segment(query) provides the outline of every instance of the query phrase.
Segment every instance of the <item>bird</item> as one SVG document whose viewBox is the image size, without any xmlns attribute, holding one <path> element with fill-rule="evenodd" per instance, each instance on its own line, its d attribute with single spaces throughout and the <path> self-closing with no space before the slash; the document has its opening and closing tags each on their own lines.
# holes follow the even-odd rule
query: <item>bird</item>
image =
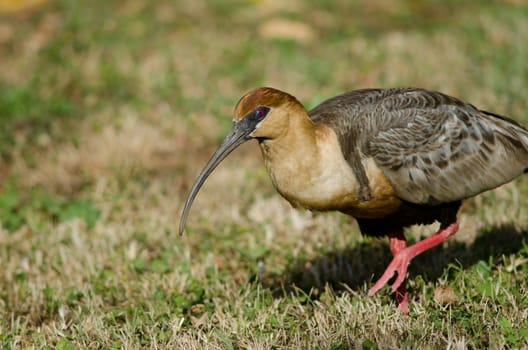
<svg viewBox="0 0 528 350">
<path fill-rule="evenodd" d="M 361 234 L 376 237 L 388 237 L 392 260 L 382 275 L 366 293 L 372 297 L 396 275 L 391 287 L 399 309 L 405 314 L 409 313 L 408 293 L 405 283 L 408 265 L 414 257 L 450 239 L 459 229 L 457 214 L 463 200 L 506 183 L 528 171 L 528 130 L 510 118 L 480 109 L 462 100 L 440 92 L 414 87 L 356 89 L 333 97 L 308 111 L 299 100 L 289 93 L 270 87 L 258 87 L 244 94 L 234 108 L 232 128 L 200 173 L 190 190 L 182 210 L 179 233 L 183 233 L 191 205 L 204 182 L 221 161 L 241 144 L 253 139 L 258 142 L 269 177 L 276 190 L 295 208 L 302 208 L 314 211 L 337 211 L 352 217 L 357 221 Z M 440 224 L 438 231 L 418 242 L 408 246 L 404 233 L 405 228 L 415 225 L 428 225 L 436 222 Z"/>
</svg>

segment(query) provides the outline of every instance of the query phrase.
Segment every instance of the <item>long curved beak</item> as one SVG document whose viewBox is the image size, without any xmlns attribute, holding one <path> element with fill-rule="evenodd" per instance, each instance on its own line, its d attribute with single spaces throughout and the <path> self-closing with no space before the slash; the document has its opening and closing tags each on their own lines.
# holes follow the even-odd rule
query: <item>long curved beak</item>
<svg viewBox="0 0 528 350">
<path fill-rule="evenodd" d="M 242 118 L 240 121 L 235 123 L 232 130 L 225 138 L 219 147 L 202 170 L 192 187 L 185 202 L 181 216 L 179 227 L 179 234 L 182 235 L 184 230 L 185 224 L 187 218 L 192 204 L 199 190 L 205 181 L 212 172 L 220 163 L 224 159 L 236 148 L 251 138 L 250 133 L 255 130 L 256 125 L 248 125 L 249 123 Z"/>
</svg>

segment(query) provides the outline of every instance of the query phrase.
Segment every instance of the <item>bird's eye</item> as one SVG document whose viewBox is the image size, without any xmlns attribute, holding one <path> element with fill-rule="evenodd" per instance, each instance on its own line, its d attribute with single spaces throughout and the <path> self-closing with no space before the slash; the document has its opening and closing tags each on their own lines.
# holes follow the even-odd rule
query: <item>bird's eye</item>
<svg viewBox="0 0 528 350">
<path fill-rule="evenodd" d="M 269 111 L 269 108 L 262 106 L 261 107 L 257 107 L 255 110 L 255 116 L 259 119 L 260 119 L 264 118 Z"/>
</svg>

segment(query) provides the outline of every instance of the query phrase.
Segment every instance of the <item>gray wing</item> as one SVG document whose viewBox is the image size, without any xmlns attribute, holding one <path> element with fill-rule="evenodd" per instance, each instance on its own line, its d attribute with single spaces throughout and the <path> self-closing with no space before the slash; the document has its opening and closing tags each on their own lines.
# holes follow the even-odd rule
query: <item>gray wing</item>
<svg viewBox="0 0 528 350">
<path fill-rule="evenodd" d="M 407 201 L 419 204 L 436 204 L 461 200 L 498 186 L 509 181 L 528 169 L 528 131 L 516 123 L 504 117 L 481 111 L 470 105 L 445 95 L 423 90 L 414 90 L 391 96 L 378 103 L 369 116 L 370 135 L 366 143 L 366 153 L 372 156 L 392 184 L 398 196 Z"/>
</svg>

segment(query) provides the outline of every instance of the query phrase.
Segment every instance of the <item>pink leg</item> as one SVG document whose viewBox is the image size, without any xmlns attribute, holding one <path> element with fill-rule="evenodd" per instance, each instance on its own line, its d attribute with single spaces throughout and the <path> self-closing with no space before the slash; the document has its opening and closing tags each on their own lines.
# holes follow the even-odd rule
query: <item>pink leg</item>
<svg viewBox="0 0 528 350">
<path fill-rule="evenodd" d="M 403 233 L 403 228 L 389 235 L 390 247 L 393 257 L 396 257 L 400 251 L 404 250 L 407 246 L 407 243 Z M 405 283 L 402 283 L 397 289 L 395 293 L 396 302 L 401 312 L 406 315 L 409 313 L 408 300 L 408 294 Z"/>
<path fill-rule="evenodd" d="M 373 295 L 383 287 L 395 273 L 397 273 L 397 277 L 392 286 L 392 291 L 398 291 L 406 276 L 408 265 L 413 258 L 425 251 L 446 241 L 458 231 L 459 223 L 456 221 L 447 227 L 438 231 L 438 232 L 433 235 L 406 248 L 399 250 L 381 277 L 368 292 L 369 297 Z M 397 243 L 403 238 L 396 236 L 390 238 L 395 240 L 394 245 L 399 245 L 401 248 L 401 242 Z M 391 249 L 395 250 L 392 247 L 393 244 L 391 240 Z M 405 303 L 406 301 L 406 293 L 404 293 Z"/>
</svg>

